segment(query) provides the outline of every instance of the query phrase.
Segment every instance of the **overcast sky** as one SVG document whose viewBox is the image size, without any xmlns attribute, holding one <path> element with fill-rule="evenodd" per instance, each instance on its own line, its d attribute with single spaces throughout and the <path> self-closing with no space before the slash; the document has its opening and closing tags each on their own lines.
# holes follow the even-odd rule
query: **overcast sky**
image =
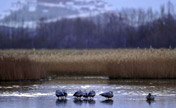
<svg viewBox="0 0 176 108">
<path fill-rule="evenodd" d="M 5 13 L 5 11 L 7 11 L 11 8 L 12 2 L 19 1 L 17 0 L 0 0 L 0 15 L 6 14 Z M 1 19 L 1 15 L 0 17 Z"/>
<path fill-rule="evenodd" d="M 168 2 L 168 1 L 172 2 L 174 5 L 175 8 L 176 4 L 176 0 L 104 0 L 105 1 L 111 4 L 115 9 L 130 8 L 141 8 L 146 9 L 151 8 L 155 10 L 159 10 L 161 5 L 169 3 Z"/>
<path fill-rule="evenodd" d="M 145 9 L 152 8 L 154 10 L 159 10 L 161 5 L 165 4 L 169 1 L 171 1 L 174 5 L 175 8 L 176 6 L 176 0 L 103 0 L 110 4 L 115 8 L 113 9 L 119 9 L 117 10 L 124 8 L 141 8 Z M 11 7 L 11 3 L 16 1 L 20 1 L 18 0 L 0 0 L 0 14 L 2 15 L 4 11 L 9 10 Z"/>
<path fill-rule="evenodd" d="M 0 0 L 0 10 L 5 10 L 9 8 L 10 6 L 11 8 L 11 3 L 19 0 Z"/>
</svg>

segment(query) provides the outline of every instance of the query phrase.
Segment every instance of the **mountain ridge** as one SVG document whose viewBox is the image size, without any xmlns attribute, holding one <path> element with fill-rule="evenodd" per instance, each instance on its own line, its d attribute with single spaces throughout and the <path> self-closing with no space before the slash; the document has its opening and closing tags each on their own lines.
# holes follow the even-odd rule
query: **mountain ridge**
<svg viewBox="0 0 176 108">
<path fill-rule="evenodd" d="M 13 2 L 12 4 L 13 8 L 10 12 L 10 14 L 5 16 L 5 17 L 0 20 L 1 24 L 6 25 L 13 25 L 13 26 L 17 25 L 17 26 L 21 25 L 25 23 L 29 23 L 26 25 L 30 26 L 31 25 L 35 25 L 32 23 L 40 21 L 40 19 L 44 19 L 47 21 L 55 21 L 62 18 L 68 18 L 81 17 L 85 17 L 95 15 L 109 11 L 113 10 L 112 9 L 112 7 L 108 4 L 105 2 L 101 0 L 66 0 L 68 1 L 62 0 L 51 0 L 53 1 L 47 0 L 20 0 L 16 2 Z"/>
</svg>

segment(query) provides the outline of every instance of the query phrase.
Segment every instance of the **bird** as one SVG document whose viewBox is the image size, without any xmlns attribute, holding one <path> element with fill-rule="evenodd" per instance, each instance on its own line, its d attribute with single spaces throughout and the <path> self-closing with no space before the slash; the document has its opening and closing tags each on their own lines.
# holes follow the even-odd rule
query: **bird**
<svg viewBox="0 0 176 108">
<path fill-rule="evenodd" d="M 106 92 L 99 94 L 102 96 L 106 98 L 108 98 L 108 99 L 113 97 L 113 92 L 111 91 L 107 92 Z"/>
<path fill-rule="evenodd" d="M 146 97 L 147 100 L 150 101 L 154 101 L 156 96 L 151 94 L 150 92 Z"/>
<path fill-rule="evenodd" d="M 64 97 L 66 98 L 68 94 L 67 93 L 64 89 L 62 92 L 64 93 Z"/>
<path fill-rule="evenodd" d="M 87 99 L 88 98 L 88 94 L 85 90 L 83 93 L 83 97 Z"/>
<path fill-rule="evenodd" d="M 93 91 L 91 91 L 88 93 L 88 97 L 92 98 L 96 95 L 95 91 L 91 90 Z"/>
<path fill-rule="evenodd" d="M 83 92 L 80 90 L 76 92 L 75 92 L 73 96 L 78 97 L 76 98 L 81 98 L 83 96 Z"/>
<path fill-rule="evenodd" d="M 65 97 L 66 99 L 67 95 L 67 92 L 64 90 L 56 90 L 56 93 L 55 93 L 58 98 L 59 98 L 62 97 L 60 98 Z"/>
</svg>

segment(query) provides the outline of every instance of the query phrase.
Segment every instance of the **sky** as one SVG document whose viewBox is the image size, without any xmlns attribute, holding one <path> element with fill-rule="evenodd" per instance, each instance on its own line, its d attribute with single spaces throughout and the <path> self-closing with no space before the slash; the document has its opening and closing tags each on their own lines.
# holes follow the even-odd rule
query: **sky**
<svg viewBox="0 0 176 108">
<path fill-rule="evenodd" d="M 166 4 L 170 1 L 170 2 L 174 4 L 175 7 L 176 5 L 176 0 L 103 0 L 105 1 L 112 5 L 114 8 L 119 10 L 123 8 L 140 8 L 147 9 L 152 8 L 154 10 L 159 10 L 161 5 Z"/>
<path fill-rule="evenodd" d="M 12 3 L 17 1 L 19 0 L 0 0 L 0 15 L 1 15 L 4 16 L 2 15 L 7 14 L 8 10 L 12 7 Z M 0 17 L 1 19 L 1 16 Z"/>
<path fill-rule="evenodd" d="M 141 8 L 145 9 L 152 8 L 154 10 L 159 10 L 161 5 L 165 4 L 169 1 L 173 3 L 175 8 L 176 4 L 176 0 L 103 0 L 113 6 L 114 9 L 118 9 L 119 10 L 123 8 Z M 0 15 L 7 14 L 8 14 L 7 10 L 8 10 L 12 7 L 12 3 L 20 0 L 0 0 Z M 0 17 L 1 19 L 1 15 Z"/>
</svg>

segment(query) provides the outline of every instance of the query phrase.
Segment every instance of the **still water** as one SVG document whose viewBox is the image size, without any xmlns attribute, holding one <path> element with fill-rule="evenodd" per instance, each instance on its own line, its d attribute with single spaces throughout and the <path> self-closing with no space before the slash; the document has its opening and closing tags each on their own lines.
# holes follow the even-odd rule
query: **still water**
<svg viewBox="0 0 176 108">
<path fill-rule="evenodd" d="M 27 82 L 15 83 L 0 83 L 0 108 L 60 108 L 99 108 L 176 108 L 176 80 L 171 80 L 168 81 L 164 80 L 160 81 L 156 80 L 108 80 L 107 78 L 101 77 L 96 78 L 94 77 L 86 77 L 82 78 L 70 77 L 59 77 L 59 78 L 52 80 L 44 82 L 35 82 L 31 83 Z M 85 91 L 95 90 L 97 94 L 93 100 L 77 100 L 72 97 L 73 93 L 78 90 L 87 90 Z M 68 98 L 65 100 L 58 100 L 54 92 L 58 89 L 63 89 L 67 90 L 68 94 Z M 98 95 L 101 93 L 106 91 L 110 91 L 110 90 L 114 92 L 114 96 L 112 100 L 108 100 Z M 149 92 L 153 93 L 153 94 L 157 95 L 156 100 L 152 102 L 147 102 L 145 98 Z"/>
</svg>

